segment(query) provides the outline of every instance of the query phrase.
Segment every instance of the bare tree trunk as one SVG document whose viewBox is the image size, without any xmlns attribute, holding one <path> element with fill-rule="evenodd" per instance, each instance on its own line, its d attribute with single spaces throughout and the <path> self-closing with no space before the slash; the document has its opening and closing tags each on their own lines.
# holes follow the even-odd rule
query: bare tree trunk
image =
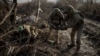
<svg viewBox="0 0 100 56">
<path fill-rule="evenodd" d="M 5 7 L 7 10 L 8 12 L 10 10 L 8 5 L 9 5 L 7 1 L 8 0 L 1 0 L 6 4 Z"/>
<path fill-rule="evenodd" d="M 93 9 L 94 5 L 93 7 L 94 3 L 93 0 L 90 0 L 90 5 L 91 11 L 92 13 Z"/>
<path fill-rule="evenodd" d="M 96 10 L 97 8 L 97 1 L 96 3 L 97 0 L 94 1 L 95 7 Z"/>
<path fill-rule="evenodd" d="M 89 10 L 89 0 L 87 0 L 87 10 Z"/>
<path fill-rule="evenodd" d="M 40 11 L 41 7 L 40 9 L 41 4 L 40 0 L 38 0 L 38 7 L 36 19 L 36 24 L 39 19 Z"/>
<path fill-rule="evenodd" d="M 11 25 L 14 26 L 15 25 L 16 13 L 17 1 L 18 0 L 13 0 L 13 4 L 15 4 L 14 9 L 13 8 L 12 13 L 10 17 Z M 12 6 L 13 6 L 13 5 L 12 4 Z"/>
</svg>

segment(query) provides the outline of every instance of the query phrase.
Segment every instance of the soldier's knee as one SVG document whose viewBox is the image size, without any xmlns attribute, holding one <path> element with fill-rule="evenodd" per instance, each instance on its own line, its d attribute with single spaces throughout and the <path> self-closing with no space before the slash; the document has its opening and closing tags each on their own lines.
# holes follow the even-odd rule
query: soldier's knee
<svg viewBox="0 0 100 56">
<path fill-rule="evenodd" d="M 74 36 L 75 34 L 75 32 L 71 32 L 71 35 Z"/>
</svg>

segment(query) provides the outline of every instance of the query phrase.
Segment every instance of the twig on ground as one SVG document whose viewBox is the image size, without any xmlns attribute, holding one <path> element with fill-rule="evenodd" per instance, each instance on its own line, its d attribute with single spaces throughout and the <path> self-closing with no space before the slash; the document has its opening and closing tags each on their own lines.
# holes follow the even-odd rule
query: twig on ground
<svg viewBox="0 0 100 56">
<path fill-rule="evenodd" d="M 13 30 L 12 30 L 6 33 L 1 36 L 0 35 L 0 39 L 1 39 L 7 35 L 18 30 L 15 29 Z"/>
</svg>

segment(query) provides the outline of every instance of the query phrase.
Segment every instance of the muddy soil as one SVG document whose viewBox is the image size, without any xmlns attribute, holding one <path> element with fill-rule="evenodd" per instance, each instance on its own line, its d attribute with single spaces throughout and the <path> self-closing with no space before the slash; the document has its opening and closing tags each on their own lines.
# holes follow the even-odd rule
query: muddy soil
<svg viewBox="0 0 100 56">
<path fill-rule="evenodd" d="M 31 37 L 28 36 L 27 33 L 23 32 L 15 32 L 11 34 L 9 35 L 11 36 L 7 36 L 1 39 L 0 42 L 0 55 L 2 56 L 100 56 L 100 37 L 99 39 L 100 33 L 100 24 L 98 22 L 94 22 L 91 20 L 89 20 L 85 19 L 85 25 L 83 30 L 84 30 L 81 40 L 81 48 L 78 54 L 76 55 L 75 52 L 76 46 L 73 48 L 69 50 L 66 48 L 68 48 L 67 45 L 70 44 L 70 35 L 71 29 L 70 29 L 63 31 L 59 30 L 58 32 L 59 42 L 59 44 L 54 43 L 58 40 L 56 37 L 57 36 L 57 32 L 53 30 L 52 35 L 52 36 L 49 35 L 49 31 L 48 28 L 41 29 L 42 31 L 43 32 L 39 33 L 38 37 L 35 39 Z M 48 40 L 50 41 L 46 40 L 50 37 L 52 37 Z"/>
</svg>

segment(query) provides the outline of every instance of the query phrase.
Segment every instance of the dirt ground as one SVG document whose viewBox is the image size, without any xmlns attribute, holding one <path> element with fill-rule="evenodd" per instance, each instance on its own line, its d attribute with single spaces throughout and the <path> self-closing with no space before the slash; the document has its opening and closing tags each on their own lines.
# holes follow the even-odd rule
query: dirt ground
<svg viewBox="0 0 100 56">
<path fill-rule="evenodd" d="M 66 48 L 68 48 L 67 46 L 70 42 L 70 33 L 71 29 L 70 29 L 63 31 L 59 30 L 58 33 L 59 41 L 59 44 L 55 44 L 55 40 L 56 42 L 58 39 L 56 37 L 56 32 L 54 31 L 52 32 L 52 36 L 50 36 L 48 35 L 49 31 L 48 28 L 42 29 L 41 29 L 42 31 L 38 36 L 36 39 L 32 38 L 31 38 L 27 35 L 25 33 L 23 34 L 24 33 L 15 32 L 12 34 L 11 35 L 11 36 L 3 38 L 3 42 L 1 39 L 0 44 L 1 42 L 0 47 L 0 55 L 2 56 L 99 56 L 100 54 L 99 55 L 100 47 L 100 43 L 99 39 L 100 41 L 99 35 L 100 37 L 100 29 L 99 25 L 100 25 L 98 22 L 91 23 L 92 21 L 93 20 L 89 20 L 85 19 L 85 23 L 86 22 L 83 31 L 84 29 L 83 34 L 81 38 L 81 48 L 78 54 L 78 55 L 75 54 L 75 51 L 76 47 L 73 48 L 69 50 Z M 50 41 L 47 41 L 47 37 L 48 39 L 49 37 L 52 38 L 48 40 Z"/>
</svg>

